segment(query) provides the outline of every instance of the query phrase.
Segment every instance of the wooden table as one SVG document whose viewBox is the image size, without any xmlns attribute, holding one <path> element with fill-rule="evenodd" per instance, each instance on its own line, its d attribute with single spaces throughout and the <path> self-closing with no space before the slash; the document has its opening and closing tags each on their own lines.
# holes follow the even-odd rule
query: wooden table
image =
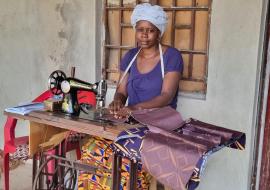
<svg viewBox="0 0 270 190">
<path fill-rule="evenodd" d="M 34 122 L 49 125 L 60 128 L 75 131 L 81 133 L 87 134 L 104 138 L 111 140 L 113 140 L 117 137 L 119 133 L 126 129 L 132 128 L 136 127 L 136 125 L 108 123 L 104 123 L 92 121 L 86 119 L 82 119 L 77 117 L 72 117 L 65 115 L 61 113 L 48 112 L 44 111 L 34 111 L 26 115 L 22 115 L 8 112 L 4 112 L 5 115 L 18 119 L 29 120 L 30 122 Z M 120 185 L 120 180 L 121 174 L 120 170 L 122 161 L 120 156 L 114 154 L 113 169 L 113 174 L 112 172 L 113 180 L 113 185 L 112 190 L 118 190 Z M 131 162 L 130 177 L 130 190 L 136 189 L 136 177 L 137 165 Z"/>
<path fill-rule="evenodd" d="M 5 115 L 13 117 L 19 119 L 27 120 L 31 121 L 48 125 L 50 125 L 64 129 L 70 130 L 95 136 L 97 136 L 111 140 L 115 140 L 118 135 L 123 130 L 136 127 L 137 126 L 126 124 L 119 124 L 103 123 L 91 121 L 86 119 L 82 119 L 77 117 L 71 117 L 61 113 L 57 113 L 42 111 L 34 111 L 26 115 L 22 115 L 8 112 L 4 112 Z"/>
</svg>

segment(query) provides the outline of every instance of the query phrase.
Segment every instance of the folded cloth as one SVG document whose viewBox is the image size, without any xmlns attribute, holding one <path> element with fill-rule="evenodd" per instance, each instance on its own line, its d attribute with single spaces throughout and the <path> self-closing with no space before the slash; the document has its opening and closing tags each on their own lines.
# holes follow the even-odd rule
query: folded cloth
<svg viewBox="0 0 270 190">
<path fill-rule="evenodd" d="M 127 157 L 142 164 L 145 169 L 160 182 L 174 189 L 181 190 L 187 189 L 190 190 L 194 190 L 198 185 L 200 181 L 200 176 L 206 164 L 208 156 L 217 151 L 227 146 L 228 147 L 234 148 L 242 150 L 245 148 L 245 134 L 240 132 L 216 126 L 193 119 L 183 121 L 180 114 L 175 110 L 168 107 L 163 108 L 147 110 L 139 110 L 132 113 L 132 117 L 142 124 L 142 127 L 127 130 L 122 132 L 118 137 L 113 145 L 115 151 L 116 151 L 125 157 Z"/>
<path fill-rule="evenodd" d="M 185 134 L 187 130 L 193 130 L 193 132 L 201 134 L 196 136 L 196 141 L 197 141 L 203 138 L 205 142 L 206 141 L 213 141 L 214 144 L 218 144 L 218 146 L 222 146 L 223 145 L 232 148 L 236 149 L 243 150 L 245 149 L 245 145 L 246 139 L 245 133 L 221 127 L 207 123 L 191 118 L 183 122 L 182 126 L 175 130 L 173 131 L 179 134 Z M 190 136 L 190 137 L 195 135 L 187 135 Z M 217 139 L 218 135 L 220 140 Z"/>
<path fill-rule="evenodd" d="M 245 134 L 240 132 L 220 127 L 199 121 L 191 118 L 183 123 L 182 126 L 172 132 L 164 131 L 161 133 L 155 133 L 151 132 L 147 133 L 143 140 L 141 151 L 142 166 L 160 182 L 176 190 L 182 190 L 186 189 L 191 190 L 195 189 L 198 185 L 200 181 L 200 176 L 205 166 L 208 156 L 217 151 L 227 146 L 227 147 L 236 148 L 242 150 L 245 148 Z"/>
<path fill-rule="evenodd" d="M 33 111 L 44 110 L 44 103 L 42 102 L 36 102 L 34 103 L 29 103 L 13 107 L 7 108 L 4 110 L 7 112 L 19 114 L 21 115 L 25 115 Z"/>
<path fill-rule="evenodd" d="M 157 128 L 163 129 L 169 131 L 171 131 L 178 128 L 183 124 L 183 120 L 181 114 L 174 109 L 169 106 L 166 106 L 166 107 L 150 109 L 138 110 L 132 112 L 131 115 L 134 119 L 142 124 L 147 125 L 150 129 L 154 130 L 158 130 Z"/>
</svg>

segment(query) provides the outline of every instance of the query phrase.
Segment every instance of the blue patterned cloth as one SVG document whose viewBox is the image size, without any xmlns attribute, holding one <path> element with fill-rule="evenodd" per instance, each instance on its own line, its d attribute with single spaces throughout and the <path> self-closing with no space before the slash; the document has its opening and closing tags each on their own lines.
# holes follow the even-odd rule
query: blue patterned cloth
<svg viewBox="0 0 270 190">
<path fill-rule="evenodd" d="M 140 162 L 141 158 L 140 149 L 141 151 L 142 142 L 143 138 L 148 131 L 149 131 L 148 127 L 142 127 L 138 128 L 134 128 L 122 131 L 118 136 L 118 137 L 112 145 L 111 143 L 111 147 L 112 149 L 123 157 L 129 158 L 131 160 L 135 162 Z"/>
</svg>

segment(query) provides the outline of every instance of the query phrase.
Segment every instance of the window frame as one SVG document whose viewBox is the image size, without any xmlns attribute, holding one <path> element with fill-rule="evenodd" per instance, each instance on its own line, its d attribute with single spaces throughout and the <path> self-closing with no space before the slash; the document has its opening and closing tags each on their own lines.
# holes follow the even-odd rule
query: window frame
<svg viewBox="0 0 270 190">
<path fill-rule="evenodd" d="M 205 99 L 206 95 L 207 87 L 207 82 L 209 55 L 210 30 L 211 12 L 212 0 L 208 0 L 208 6 L 196 6 L 197 0 L 191 0 L 193 6 L 176 6 L 177 0 L 172 0 L 173 6 L 167 7 L 162 6 L 165 12 L 172 11 L 172 25 L 171 38 L 171 42 L 170 46 L 174 47 L 175 41 L 175 34 L 176 30 L 180 29 L 185 29 L 189 28 L 192 35 L 190 39 L 190 49 L 179 49 L 183 55 L 187 54 L 189 56 L 188 71 L 188 77 L 183 76 L 180 82 L 179 87 L 179 91 L 180 95 L 186 96 L 194 98 Z M 103 19 L 105 38 L 102 45 L 103 47 L 102 75 L 103 78 L 107 80 L 110 87 L 115 87 L 117 82 L 118 81 L 112 81 L 108 79 L 108 74 L 119 73 L 119 66 L 121 59 L 122 55 L 121 54 L 122 50 L 127 50 L 135 47 L 133 46 L 122 45 L 122 28 L 132 28 L 131 24 L 129 24 L 122 22 L 123 18 L 123 11 L 132 11 L 135 7 L 129 7 L 123 5 L 123 0 L 119 0 L 119 6 L 108 6 L 108 0 L 103 0 Z M 198 50 L 194 50 L 195 29 L 196 15 L 196 11 L 208 11 L 207 33 L 206 46 L 205 51 Z M 108 28 L 108 11 L 113 10 L 119 11 L 119 34 L 120 44 L 110 44 L 108 37 L 109 33 Z M 193 59 L 194 55 L 205 55 L 205 69 L 204 76 L 200 79 L 192 78 L 193 64 L 194 64 Z M 192 17 L 191 26 L 185 25 L 175 25 L 176 20 L 175 17 L 177 11 L 191 11 Z M 191 91 L 186 91 L 180 90 L 182 81 L 198 82 L 203 83 L 205 89 L 198 91 L 195 90 Z M 118 49 L 118 69 L 109 69 L 109 65 L 108 56 L 110 49 Z M 159 4 L 158 0 L 152 0 L 148 1 L 152 4 Z M 139 3 L 139 0 L 136 0 L 135 3 Z"/>
</svg>

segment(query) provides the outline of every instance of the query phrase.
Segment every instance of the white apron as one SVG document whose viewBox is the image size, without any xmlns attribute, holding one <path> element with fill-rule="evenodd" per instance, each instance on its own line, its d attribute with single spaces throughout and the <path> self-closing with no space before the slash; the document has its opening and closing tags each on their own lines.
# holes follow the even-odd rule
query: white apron
<svg viewBox="0 0 270 190">
<path fill-rule="evenodd" d="M 123 75 L 119 81 L 118 86 L 121 84 L 129 70 L 132 65 L 137 57 L 142 48 L 141 47 L 135 55 L 130 62 L 128 66 L 124 72 Z M 162 77 L 164 80 L 164 65 L 163 56 L 161 44 L 159 44 L 159 51 L 160 55 L 161 69 Z"/>
</svg>

